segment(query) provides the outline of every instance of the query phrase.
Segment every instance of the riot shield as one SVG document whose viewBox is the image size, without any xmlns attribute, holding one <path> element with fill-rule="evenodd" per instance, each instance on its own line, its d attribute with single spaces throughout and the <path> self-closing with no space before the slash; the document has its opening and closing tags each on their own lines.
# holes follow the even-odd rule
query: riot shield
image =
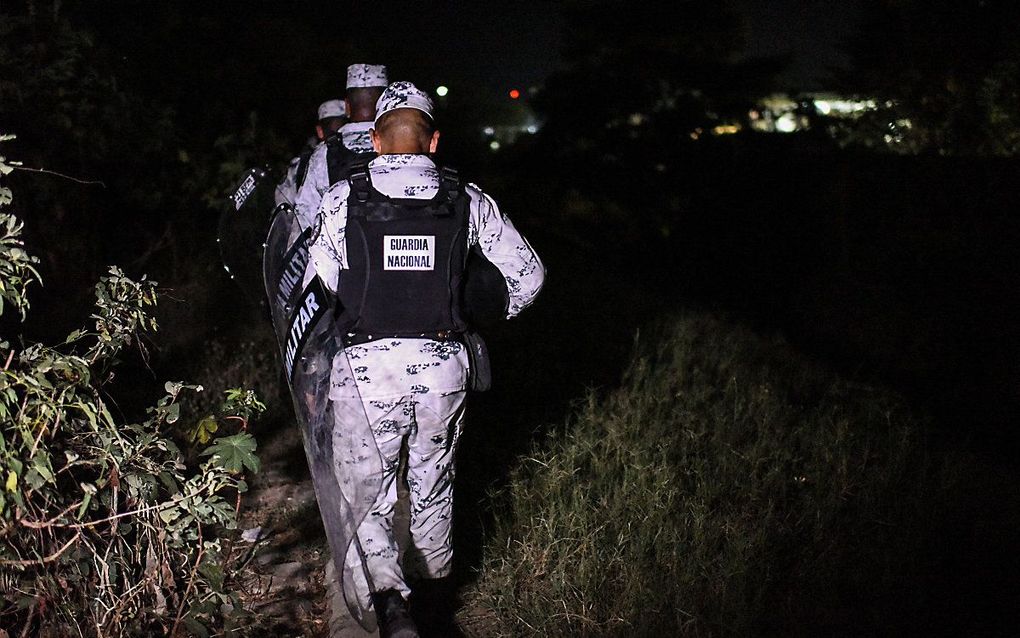
<svg viewBox="0 0 1020 638">
<path fill-rule="evenodd" d="M 307 245 L 312 229 L 302 228 L 291 206 L 281 205 L 277 210 L 266 239 L 263 266 L 267 298 L 282 357 L 284 371 L 289 384 L 318 503 L 336 572 L 341 575 L 344 597 L 351 614 L 367 631 L 375 630 L 376 619 L 369 602 L 369 593 L 375 589 L 365 566 L 357 531 L 378 495 L 383 467 L 361 399 L 330 402 L 329 395 L 331 374 L 346 374 L 346 378 L 354 378 L 334 328 L 332 301 L 315 276 L 307 276 L 309 257 Z"/>
<path fill-rule="evenodd" d="M 216 239 L 224 267 L 231 279 L 235 280 L 249 300 L 257 305 L 263 300 L 257 292 L 261 287 L 262 273 L 262 245 L 266 235 L 266 230 L 275 205 L 273 191 L 275 187 L 268 171 L 260 168 L 252 168 L 247 171 L 234 189 L 227 197 L 225 209 L 219 217 Z"/>
</svg>

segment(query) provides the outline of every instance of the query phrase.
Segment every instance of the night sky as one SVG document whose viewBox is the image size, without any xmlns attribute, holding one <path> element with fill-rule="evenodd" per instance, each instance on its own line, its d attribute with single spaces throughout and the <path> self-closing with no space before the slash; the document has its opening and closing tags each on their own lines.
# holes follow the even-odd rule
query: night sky
<svg viewBox="0 0 1020 638">
<path fill-rule="evenodd" d="M 465 3 L 435 2 L 428 5 L 400 3 L 405 23 L 428 34 L 428 71 L 438 77 L 448 74 L 452 83 L 483 87 L 485 91 L 503 92 L 512 86 L 527 86 L 540 82 L 560 64 L 560 33 L 562 25 L 554 2 L 483 2 Z M 859 0 L 734 0 L 729 3 L 743 20 L 747 39 L 746 54 L 751 57 L 789 54 L 790 66 L 781 76 L 782 83 L 792 88 L 823 88 L 828 69 L 846 62 L 839 45 L 857 27 Z M 398 58 L 421 56 L 423 42 L 395 39 L 386 44 Z M 348 20 L 343 33 L 354 41 L 361 41 L 364 36 Z M 676 9 L 682 12 L 682 2 Z"/>
<path fill-rule="evenodd" d="M 359 26 L 359 19 L 340 20 L 342 36 L 369 50 L 388 51 L 395 59 L 413 59 L 428 78 L 449 83 L 452 90 L 459 86 L 478 87 L 494 97 L 514 86 L 529 86 L 539 83 L 560 65 L 561 21 L 556 3 L 540 2 L 406 3 L 385 3 L 398 9 L 390 11 L 385 21 L 354 8 L 353 16 L 364 13 L 368 20 L 388 22 L 394 30 L 408 33 L 410 37 L 389 39 L 381 46 Z M 779 78 L 785 89 L 825 88 L 828 69 L 846 62 L 839 45 L 857 26 L 860 0 L 732 0 L 728 3 L 743 21 L 748 57 L 788 55 L 790 65 Z M 677 11 L 682 11 L 682 3 L 677 3 Z"/>
<path fill-rule="evenodd" d="M 526 87 L 538 84 L 561 64 L 561 33 L 563 27 L 558 2 L 396 2 L 378 3 L 334 3 L 312 2 L 259 5 L 252 11 L 242 3 L 226 2 L 213 6 L 193 5 L 195 16 L 205 15 L 225 26 L 234 24 L 235 32 L 226 37 L 232 39 L 250 38 L 264 41 L 266 47 L 282 55 L 308 56 L 309 51 L 327 51 L 338 44 L 370 61 L 391 64 L 395 78 L 404 77 L 425 85 L 444 83 L 452 90 L 479 90 L 486 99 L 495 99 L 514 87 Z M 790 65 L 780 78 L 788 88 L 818 88 L 823 85 L 827 69 L 844 61 L 838 46 L 856 27 L 859 0 L 730 0 L 729 4 L 742 21 L 749 57 L 788 54 Z M 275 20 L 297 25 L 294 30 L 282 28 L 275 34 L 270 24 Z M 343 69 L 350 60 L 324 60 L 320 63 Z M 677 11 L 682 11 L 683 3 L 677 3 Z"/>
<path fill-rule="evenodd" d="M 790 55 L 790 66 L 780 75 L 780 83 L 792 89 L 827 89 L 825 79 L 830 68 L 846 64 L 847 60 L 840 47 L 841 42 L 852 35 L 858 25 L 860 5 L 859 0 L 745 0 L 740 3 L 746 11 L 748 31 L 747 52 L 748 56 Z"/>
<path fill-rule="evenodd" d="M 342 33 L 359 47 L 378 52 L 379 61 L 386 63 L 388 57 L 398 61 L 396 73 L 400 73 L 401 60 L 412 65 L 424 78 L 407 78 L 424 83 L 428 80 L 447 84 L 451 91 L 478 88 L 492 96 L 505 94 L 510 88 L 537 85 L 560 64 L 559 42 L 561 22 L 554 3 L 514 2 L 478 2 L 468 3 L 436 2 L 432 3 L 386 3 L 401 7 L 400 17 L 388 20 L 393 26 L 403 25 L 404 37 L 395 37 L 376 43 L 374 35 L 368 36 L 354 19 L 343 24 Z"/>
<path fill-rule="evenodd" d="M 355 62 L 382 63 L 390 66 L 391 79 L 407 79 L 431 91 L 443 83 L 457 101 L 468 99 L 487 111 L 505 100 L 509 89 L 537 86 L 562 64 L 563 25 L 559 2 L 401 2 L 376 3 L 296 2 L 277 3 L 192 2 L 140 4 L 133 1 L 85 4 L 88 21 L 135 72 L 135 82 L 151 85 L 149 91 L 190 114 L 206 112 L 207 100 L 229 94 L 240 118 L 252 108 L 304 136 L 307 116 L 322 101 L 342 94 L 346 65 Z M 775 88 L 793 92 L 828 88 L 827 69 L 844 61 L 838 47 L 856 28 L 859 0 L 727 0 L 740 21 L 748 57 L 785 55 L 789 65 L 779 77 Z M 228 63 L 211 67 L 205 63 L 210 55 L 221 56 Z M 161 24 L 163 31 L 153 38 L 152 24 Z M 216 75 L 232 68 L 229 76 Z"/>
</svg>

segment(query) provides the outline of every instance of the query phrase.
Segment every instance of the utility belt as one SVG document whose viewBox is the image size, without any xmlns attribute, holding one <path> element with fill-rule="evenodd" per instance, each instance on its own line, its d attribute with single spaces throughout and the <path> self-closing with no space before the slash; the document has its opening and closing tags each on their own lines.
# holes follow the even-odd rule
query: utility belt
<svg viewBox="0 0 1020 638">
<path fill-rule="evenodd" d="M 444 331 L 416 333 L 377 333 L 373 334 L 361 333 L 348 333 L 342 336 L 341 340 L 344 346 L 347 347 L 359 345 L 373 341 L 384 339 L 423 339 L 435 341 L 465 343 L 463 333 L 452 330 L 444 330 Z"/>
</svg>

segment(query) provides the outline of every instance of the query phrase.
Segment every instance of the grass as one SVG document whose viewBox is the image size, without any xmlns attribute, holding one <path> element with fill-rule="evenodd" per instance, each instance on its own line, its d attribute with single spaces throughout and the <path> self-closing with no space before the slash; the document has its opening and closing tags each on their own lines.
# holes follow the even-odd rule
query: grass
<svg viewBox="0 0 1020 638">
<path fill-rule="evenodd" d="M 894 395 L 840 378 L 775 339 L 765 339 L 709 315 L 689 314 L 674 318 L 640 343 L 620 388 L 603 397 L 592 392 L 565 425 L 518 464 L 506 489 L 495 498 L 504 506 L 488 545 L 478 583 L 468 595 L 472 608 L 484 610 L 494 636 L 811 635 L 866 631 L 888 632 L 899 623 L 908 627 L 925 604 L 923 566 L 942 507 L 954 488 L 959 464 L 930 455 L 924 439 L 924 424 Z"/>
</svg>

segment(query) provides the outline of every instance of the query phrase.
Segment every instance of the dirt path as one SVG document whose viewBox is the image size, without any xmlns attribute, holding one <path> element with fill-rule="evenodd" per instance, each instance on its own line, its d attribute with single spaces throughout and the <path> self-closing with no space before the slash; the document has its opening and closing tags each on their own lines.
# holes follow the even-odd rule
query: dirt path
<svg viewBox="0 0 1020 638">
<path fill-rule="evenodd" d="M 282 638 L 317 638 L 326 636 L 328 614 L 323 583 L 323 569 L 329 554 L 320 520 L 311 480 L 306 467 L 299 431 L 293 424 L 268 424 L 275 429 L 256 433 L 259 443 L 259 455 L 263 463 L 262 472 L 250 480 L 250 491 L 245 495 L 240 524 L 249 536 L 257 534 L 265 540 L 255 557 L 255 568 L 262 578 L 250 594 L 252 605 L 260 617 L 260 635 Z"/>
<path fill-rule="evenodd" d="M 262 472 L 251 480 L 251 488 L 245 497 L 240 524 L 250 538 L 259 535 L 265 545 L 256 553 L 255 567 L 260 579 L 251 589 L 249 599 L 260 617 L 259 627 L 255 635 L 279 638 L 363 638 L 379 635 L 375 632 L 367 632 L 348 614 L 342 613 L 335 620 L 330 634 L 330 608 L 325 578 L 330 554 L 306 464 L 299 432 L 295 424 L 284 424 L 259 435 L 259 454 L 263 462 Z M 463 610 L 458 619 L 461 634 L 469 638 L 486 636 L 484 618 L 472 610 Z M 398 503 L 395 524 L 398 530 L 407 519 L 406 492 Z M 335 606 L 346 611 L 341 599 Z M 398 541 L 403 546 L 407 538 L 398 536 Z"/>
</svg>

